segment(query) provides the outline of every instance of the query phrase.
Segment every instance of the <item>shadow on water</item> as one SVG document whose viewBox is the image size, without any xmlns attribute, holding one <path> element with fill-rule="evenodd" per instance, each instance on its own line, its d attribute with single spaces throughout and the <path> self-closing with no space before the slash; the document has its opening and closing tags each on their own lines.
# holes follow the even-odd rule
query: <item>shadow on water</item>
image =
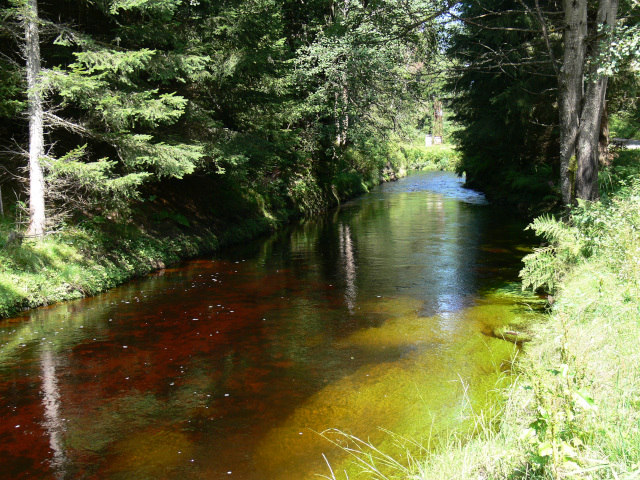
<svg viewBox="0 0 640 480">
<path fill-rule="evenodd" d="M 495 329 L 519 316 L 524 321 L 536 314 L 527 307 L 536 301 L 500 287 L 514 281 L 529 241 L 522 232 L 524 226 L 486 203 L 481 195 L 461 187 L 461 181 L 448 173 L 416 174 L 401 181 L 385 185 L 327 215 L 287 228 L 267 239 L 225 251 L 216 258 L 195 260 L 92 298 L 41 309 L 0 323 L 0 408 L 4 413 L 0 431 L 0 478 L 80 478 L 305 479 L 325 470 L 323 452 L 336 466 L 344 462 L 340 451 L 316 433 L 332 427 L 378 442 L 386 442 L 379 426 L 415 438 L 459 425 L 472 409 L 480 407 L 513 353 L 515 345 L 490 335 Z"/>
</svg>

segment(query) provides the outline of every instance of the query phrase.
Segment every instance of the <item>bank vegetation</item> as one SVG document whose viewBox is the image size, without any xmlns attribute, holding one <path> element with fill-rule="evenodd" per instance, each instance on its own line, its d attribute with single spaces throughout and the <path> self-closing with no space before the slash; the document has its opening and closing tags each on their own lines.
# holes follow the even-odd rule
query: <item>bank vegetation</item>
<svg viewBox="0 0 640 480">
<path fill-rule="evenodd" d="M 608 185 L 602 188 L 610 193 L 602 202 L 584 202 L 573 208 L 565 221 L 546 216 L 537 218 L 531 226 L 546 243 L 524 259 L 525 265 L 522 274 L 524 287 L 545 288 L 552 292 L 550 318 L 535 328 L 534 337 L 514 363 L 514 382 L 504 393 L 504 401 L 495 412 L 485 412 L 479 415 L 476 436 L 467 443 L 457 441 L 441 454 L 435 455 L 422 466 L 421 478 L 441 478 L 630 479 L 640 477 L 640 352 L 637 347 L 640 334 L 640 172 L 638 166 L 640 156 L 625 152 L 618 168 L 607 172 Z"/>
</svg>

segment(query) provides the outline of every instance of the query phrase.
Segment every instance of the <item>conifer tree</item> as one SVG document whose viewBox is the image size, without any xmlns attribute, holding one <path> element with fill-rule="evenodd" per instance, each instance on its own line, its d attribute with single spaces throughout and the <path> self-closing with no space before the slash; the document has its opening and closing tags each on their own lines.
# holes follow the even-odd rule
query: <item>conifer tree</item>
<svg viewBox="0 0 640 480">
<path fill-rule="evenodd" d="M 558 154 L 552 155 L 559 158 L 559 180 L 561 197 L 566 206 L 576 198 L 595 201 L 598 197 L 599 140 L 604 109 L 614 39 L 620 24 L 618 16 L 618 0 L 599 0 L 593 4 L 584 0 L 553 2 L 519 0 L 514 2 L 491 2 L 481 5 L 463 4 L 461 19 L 465 26 L 455 43 L 485 50 L 481 56 L 468 59 L 466 66 L 474 70 L 487 72 L 494 68 L 500 76 L 516 68 L 523 70 L 533 63 L 541 67 L 534 74 L 540 79 L 541 91 L 548 92 L 548 83 L 540 74 L 554 79 L 552 104 L 557 105 L 557 121 L 559 136 Z M 516 85 L 518 72 L 510 75 L 513 79 L 505 89 Z M 624 10 L 631 11 L 638 6 L 629 1 Z M 509 41 L 495 42 L 491 40 L 511 35 Z M 477 40 L 476 35 L 488 39 L 487 44 Z M 526 91 L 538 91 L 529 87 Z"/>
<path fill-rule="evenodd" d="M 17 115 L 19 109 L 23 106 L 27 108 L 28 127 L 27 168 L 28 172 L 29 198 L 27 235 L 36 238 L 42 237 L 46 230 L 45 193 L 45 183 L 42 163 L 45 152 L 44 139 L 44 120 L 40 41 L 40 20 L 37 0 L 12 0 L 8 7 L 0 11 L 3 21 L 3 37 L 12 35 L 17 38 L 10 39 L 10 44 L 16 44 L 24 63 L 22 67 L 26 81 L 24 85 L 26 102 L 20 102 L 17 92 L 22 85 L 19 80 L 17 64 L 12 62 L 10 55 L 2 58 L 3 73 L 0 78 L 9 82 L 0 86 L 0 113 L 4 116 Z M 15 29 L 8 28 L 8 22 L 13 22 Z"/>
<path fill-rule="evenodd" d="M 43 101 L 42 96 L 41 67 L 39 31 L 39 20 L 37 0 L 27 0 L 25 5 L 21 6 L 21 13 L 24 32 L 24 52 L 26 63 L 27 91 L 29 127 L 29 223 L 27 235 L 38 238 L 44 235 L 46 226 L 44 173 L 41 163 L 44 153 Z"/>
</svg>

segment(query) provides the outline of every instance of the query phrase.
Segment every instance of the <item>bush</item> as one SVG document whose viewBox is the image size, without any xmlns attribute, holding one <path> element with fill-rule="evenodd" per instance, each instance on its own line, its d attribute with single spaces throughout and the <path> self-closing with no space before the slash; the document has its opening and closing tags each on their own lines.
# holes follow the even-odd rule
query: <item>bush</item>
<svg viewBox="0 0 640 480">
<path fill-rule="evenodd" d="M 460 160 L 460 154 L 452 145 L 436 145 L 429 147 L 408 144 L 404 144 L 399 148 L 405 158 L 408 168 L 422 170 L 439 170 L 456 171 Z"/>
<path fill-rule="evenodd" d="M 610 133 L 611 137 L 615 137 L 629 139 L 640 139 L 640 122 L 638 119 L 637 112 L 629 112 L 623 111 L 611 116 L 609 123 Z"/>
</svg>

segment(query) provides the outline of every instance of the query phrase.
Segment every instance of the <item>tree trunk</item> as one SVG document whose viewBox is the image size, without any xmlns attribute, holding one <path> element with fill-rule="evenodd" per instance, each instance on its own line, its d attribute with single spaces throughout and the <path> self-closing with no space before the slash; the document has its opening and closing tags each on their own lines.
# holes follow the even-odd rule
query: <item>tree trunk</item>
<svg viewBox="0 0 640 480">
<path fill-rule="evenodd" d="M 571 159 L 575 154 L 577 138 L 578 138 L 581 102 L 583 95 L 583 80 L 586 51 L 587 23 L 587 0 L 563 0 L 563 5 L 566 26 L 564 32 L 564 54 L 559 81 L 560 144 L 560 179 L 563 202 L 566 206 L 573 202 L 570 168 Z"/>
<path fill-rule="evenodd" d="M 41 70 L 40 48 L 39 44 L 38 9 L 37 0 L 28 0 L 24 19 L 26 68 L 28 93 L 29 139 L 29 223 L 27 235 L 37 237 L 44 236 L 46 219 L 44 198 L 45 192 L 43 171 L 40 161 L 44 154 L 43 105 L 40 74 Z"/>
<path fill-rule="evenodd" d="M 601 121 L 604 109 L 608 78 L 598 74 L 599 58 L 602 51 L 602 47 L 605 42 L 601 40 L 593 46 L 592 60 L 589 72 L 589 81 L 586 89 L 580 121 L 580 127 L 576 155 L 578 169 L 576 177 L 576 196 L 581 199 L 594 201 L 599 198 L 598 176 L 599 156 L 599 141 Z M 600 0 L 597 16 L 597 26 L 599 35 L 603 30 L 610 43 L 612 30 L 616 20 L 618 5 L 618 0 Z"/>
<path fill-rule="evenodd" d="M 610 133 L 609 128 L 608 112 L 607 103 L 605 99 L 601 121 L 600 127 L 599 142 L 599 163 L 601 167 L 611 165 L 611 158 L 609 154 Z"/>
<path fill-rule="evenodd" d="M 598 173 L 599 159 L 599 144 L 600 124 L 603 109 L 607 83 L 607 77 L 589 83 L 588 85 L 581 117 L 580 128 L 576 151 L 577 166 L 576 183 L 576 196 L 581 199 L 593 201 L 599 199 Z"/>
</svg>

